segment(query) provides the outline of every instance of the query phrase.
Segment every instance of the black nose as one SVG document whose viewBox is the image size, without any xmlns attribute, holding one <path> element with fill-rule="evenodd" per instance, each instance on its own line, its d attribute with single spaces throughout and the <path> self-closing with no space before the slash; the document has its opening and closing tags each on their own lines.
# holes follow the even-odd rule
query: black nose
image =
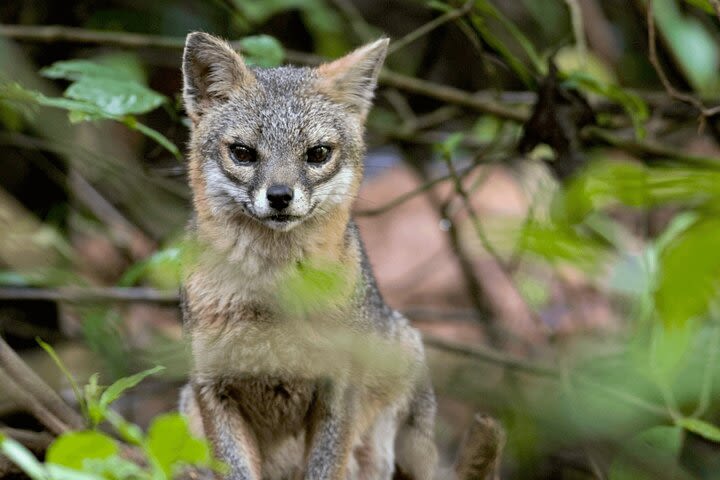
<svg viewBox="0 0 720 480">
<path fill-rule="evenodd" d="M 266 196 L 271 207 L 276 210 L 280 211 L 288 207 L 293 198 L 293 191 L 288 185 L 272 185 L 267 189 Z"/>
</svg>

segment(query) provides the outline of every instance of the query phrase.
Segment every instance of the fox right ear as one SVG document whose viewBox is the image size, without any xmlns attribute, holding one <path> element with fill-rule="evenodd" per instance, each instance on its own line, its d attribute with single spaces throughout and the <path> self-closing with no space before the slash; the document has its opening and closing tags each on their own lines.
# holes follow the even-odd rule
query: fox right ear
<svg viewBox="0 0 720 480">
<path fill-rule="evenodd" d="M 244 63 L 240 55 L 226 42 L 218 38 L 203 32 L 193 32 L 187 36 L 184 50 L 182 67 L 183 75 L 183 98 L 186 111 L 193 121 L 197 121 L 202 115 L 205 108 L 214 101 L 228 98 L 230 93 L 250 86 L 255 83 L 255 77 Z"/>
</svg>

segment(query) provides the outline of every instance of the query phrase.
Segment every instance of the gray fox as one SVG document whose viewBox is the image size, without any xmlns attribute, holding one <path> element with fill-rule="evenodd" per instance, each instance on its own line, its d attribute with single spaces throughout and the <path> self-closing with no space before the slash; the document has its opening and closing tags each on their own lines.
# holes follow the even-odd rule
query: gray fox
<svg viewBox="0 0 720 480">
<path fill-rule="evenodd" d="M 225 477 L 232 480 L 288 479 L 390 479 L 395 477 L 429 480 L 435 475 L 437 455 L 433 437 L 436 402 L 429 379 L 421 337 L 402 315 L 388 307 L 379 293 L 357 229 L 351 218 L 351 206 L 361 184 L 364 151 L 364 126 L 389 41 L 384 38 L 364 46 L 339 59 L 315 68 L 251 68 L 225 41 L 197 31 L 187 36 L 183 60 L 183 101 L 192 126 L 189 147 L 189 180 L 193 195 L 194 219 L 189 231 L 200 247 L 183 281 L 183 319 L 194 363 L 189 382 L 181 392 L 180 409 L 188 418 L 193 432 L 208 437 L 217 457 L 229 467 Z"/>
</svg>

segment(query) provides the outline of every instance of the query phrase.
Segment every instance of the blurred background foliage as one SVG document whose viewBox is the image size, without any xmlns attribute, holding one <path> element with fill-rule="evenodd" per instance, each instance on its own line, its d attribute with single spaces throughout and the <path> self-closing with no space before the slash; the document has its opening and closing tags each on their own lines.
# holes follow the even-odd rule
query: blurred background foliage
<svg viewBox="0 0 720 480">
<path fill-rule="evenodd" d="M 186 33 L 200 29 L 228 38 L 252 65 L 315 64 L 385 34 L 393 40 L 368 128 L 367 178 L 356 209 L 381 284 L 394 306 L 403 310 L 425 334 L 440 407 L 437 437 L 449 465 L 468 419 L 479 409 L 499 418 L 508 434 L 500 478 L 545 479 L 720 479 L 720 321 L 718 310 L 720 271 L 720 108 L 720 4 L 715 0 L 524 0 L 520 1 L 324 0 L 133 0 L 3 1 L 0 11 L 0 333 L 48 383 L 66 393 L 70 385 L 34 341 L 39 336 L 52 344 L 77 381 L 107 383 L 156 363 L 166 366 L 164 373 L 130 391 L 113 405 L 132 421 L 146 427 L 154 415 L 169 410 L 188 371 L 176 302 L 184 255 L 183 229 L 190 215 L 182 152 L 189 132 L 180 100 L 180 55 Z M 0 392 L 0 422 L 11 427 L 37 430 L 40 426 Z M 286 295 L 301 296 L 321 287 L 333 292 L 332 273 L 319 270 Z M 442 263 L 412 263 L 422 250 Z M 208 459 L 199 445 L 191 457 Z M 103 465 L 90 472 L 104 478 Z"/>
</svg>

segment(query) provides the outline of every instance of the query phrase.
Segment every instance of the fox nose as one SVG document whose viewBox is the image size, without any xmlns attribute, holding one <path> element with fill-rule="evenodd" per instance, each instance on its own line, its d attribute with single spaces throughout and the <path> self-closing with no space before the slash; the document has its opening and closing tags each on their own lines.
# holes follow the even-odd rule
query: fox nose
<svg viewBox="0 0 720 480">
<path fill-rule="evenodd" d="M 286 185 L 272 185 L 267 189 L 266 196 L 270 206 L 274 209 L 280 211 L 288 207 L 293 198 L 293 189 Z"/>
</svg>

